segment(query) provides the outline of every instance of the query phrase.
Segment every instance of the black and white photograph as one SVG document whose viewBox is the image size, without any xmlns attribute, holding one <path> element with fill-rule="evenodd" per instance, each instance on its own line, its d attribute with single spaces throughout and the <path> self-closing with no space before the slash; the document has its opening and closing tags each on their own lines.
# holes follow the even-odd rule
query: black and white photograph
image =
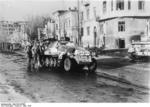
<svg viewBox="0 0 150 107">
<path fill-rule="evenodd" d="M 32 107 L 32 103 L 85 103 L 94 103 L 98 104 L 105 103 L 150 103 L 150 0 L 0 0 L 0 107 Z"/>
</svg>

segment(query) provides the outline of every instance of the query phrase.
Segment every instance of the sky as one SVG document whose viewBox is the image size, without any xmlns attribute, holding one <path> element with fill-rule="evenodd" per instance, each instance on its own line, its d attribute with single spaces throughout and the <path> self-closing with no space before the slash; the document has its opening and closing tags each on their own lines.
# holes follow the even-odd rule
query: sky
<svg viewBox="0 0 150 107">
<path fill-rule="evenodd" d="M 67 9 L 67 8 L 76 6 L 77 2 L 77 0 L 76 1 L 74 0 L 0 0 L 0 20 L 17 21 L 23 21 L 27 19 L 27 17 L 31 16 L 40 15 L 51 15 L 52 13 L 53 12 L 57 10 L 63 9 Z"/>
</svg>

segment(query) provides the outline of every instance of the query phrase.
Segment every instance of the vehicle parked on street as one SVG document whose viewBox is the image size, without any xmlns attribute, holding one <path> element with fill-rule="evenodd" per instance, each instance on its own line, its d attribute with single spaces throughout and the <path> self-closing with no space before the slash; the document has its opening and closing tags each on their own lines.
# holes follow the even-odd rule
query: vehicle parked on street
<svg viewBox="0 0 150 107">
<path fill-rule="evenodd" d="M 129 56 L 132 60 L 136 61 L 134 60 L 149 60 L 150 58 L 150 42 L 144 41 L 142 42 L 136 42 L 132 43 L 131 47 L 128 49 Z"/>
<path fill-rule="evenodd" d="M 86 66 L 87 66 L 89 71 L 92 72 L 94 72 L 96 70 L 97 66 L 97 62 L 93 55 L 89 51 L 84 48 L 77 46 L 75 46 L 73 42 L 62 40 L 61 41 L 55 40 L 57 41 L 53 41 L 49 42 L 49 45 L 45 48 L 44 55 L 44 59 L 41 64 L 47 67 L 54 68 L 58 68 L 58 67 L 67 72 L 72 71 L 78 69 L 82 69 Z"/>
</svg>

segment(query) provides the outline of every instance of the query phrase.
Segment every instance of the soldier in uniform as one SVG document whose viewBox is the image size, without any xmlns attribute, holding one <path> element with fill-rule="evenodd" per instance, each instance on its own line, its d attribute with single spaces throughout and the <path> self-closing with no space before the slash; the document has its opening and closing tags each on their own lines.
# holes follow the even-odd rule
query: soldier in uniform
<svg viewBox="0 0 150 107">
<path fill-rule="evenodd" d="M 32 64 L 32 57 L 33 59 L 32 52 L 32 45 L 31 44 L 26 47 L 27 48 L 27 52 L 28 64 L 28 69 L 31 70 Z"/>
<path fill-rule="evenodd" d="M 43 45 L 40 41 L 39 52 L 39 57 L 40 63 L 43 67 L 44 63 L 44 49 L 45 51 L 44 47 L 44 43 Z"/>
<path fill-rule="evenodd" d="M 40 44 L 41 43 L 37 42 L 36 51 L 36 58 L 38 65 L 38 67 L 41 67 L 41 55 Z"/>
</svg>

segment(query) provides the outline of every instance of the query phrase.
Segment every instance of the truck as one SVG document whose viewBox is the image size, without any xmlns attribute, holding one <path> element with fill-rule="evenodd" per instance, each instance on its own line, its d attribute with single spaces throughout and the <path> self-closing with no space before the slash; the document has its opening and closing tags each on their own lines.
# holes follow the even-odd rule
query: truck
<svg viewBox="0 0 150 107">
<path fill-rule="evenodd" d="M 130 48 L 128 49 L 129 57 L 130 59 L 134 61 L 141 60 L 145 60 L 149 61 L 150 57 L 150 41 L 140 41 L 138 42 L 134 42 L 132 43 Z"/>
</svg>

